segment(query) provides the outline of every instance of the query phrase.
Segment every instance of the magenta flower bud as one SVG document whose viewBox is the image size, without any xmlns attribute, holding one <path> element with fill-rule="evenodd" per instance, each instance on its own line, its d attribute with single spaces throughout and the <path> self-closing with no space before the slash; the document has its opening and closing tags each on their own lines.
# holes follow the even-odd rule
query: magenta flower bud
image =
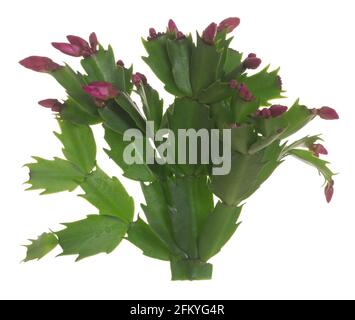
<svg viewBox="0 0 355 320">
<path fill-rule="evenodd" d="M 132 75 L 132 81 L 135 86 L 138 87 L 142 84 L 145 85 L 147 85 L 147 80 L 146 76 L 141 73 L 137 72 L 136 73 Z"/>
<path fill-rule="evenodd" d="M 88 85 L 83 87 L 84 91 L 90 95 L 94 98 L 104 101 L 114 98 L 118 96 L 119 92 L 117 88 L 112 85 L 114 84 L 107 82 L 93 82 Z"/>
<path fill-rule="evenodd" d="M 218 32 L 220 32 L 226 29 L 227 29 L 227 33 L 229 33 L 233 31 L 240 23 L 240 19 L 236 17 L 232 17 L 222 20 L 218 26 Z"/>
<path fill-rule="evenodd" d="M 55 71 L 64 67 L 54 62 L 50 59 L 46 57 L 36 56 L 31 56 L 29 57 L 24 59 L 19 62 L 20 64 L 26 68 L 30 69 L 37 72 L 44 72 L 46 73 Z"/>
<path fill-rule="evenodd" d="M 77 36 L 72 35 L 68 35 L 67 38 L 70 44 L 71 44 L 80 48 L 81 52 L 81 55 L 85 58 L 90 56 L 93 52 L 88 42 L 82 38 Z M 95 40 L 94 38 L 93 40 Z"/>
<path fill-rule="evenodd" d="M 158 36 L 156 30 L 154 28 L 150 28 L 149 31 L 148 41 L 149 40 L 156 39 Z"/>
<path fill-rule="evenodd" d="M 332 108 L 324 106 L 318 109 L 316 109 L 316 114 L 321 118 L 326 120 L 330 120 L 339 119 L 339 116 L 336 111 Z"/>
<path fill-rule="evenodd" d="M 124 67 L 124 62 L 121 60 L 119 60 L 115 63 L 119 66 Z"/>
<path fill-rule="evenodd" d="M 279 105 L 272 105 L 269 109 L 271 113 L 272 118 L 273 117 L 277 117 L 281 115 L 288 110 L 288 108 L 287 106 Z"/>
<path fill-rule="evenodd" d="M 99 44 L 98 41 L 97 37 L 95 32 L 92 32 L 89 37 L 90 46 L 93 53 L 96 53 L 97 52 L 97 48 Z"/>
<path fill-rule="evenodd" d="M 179 31 L 175 23 L 171 18 L 168 23 L 168 31 L 172 33 L 177 33 Z"/>
<path fill-rule="evenodd" d="M 321 144 L 317 143 L 319 144 L 313 144 L 309 146 L 309 148 L 313 153 L 316 157 L 319 157 L 320 154 L 325 155 L 329 154 L 328 153 L 327 149 Z"/>
<path fill-rule="evenodd" d="M 240 97 L 244 100 L 248 102 L 252 100 L 253 100 L 254 97 L 245 84 L 240 84 L 238 94 L 239 92 L 239 97 Z"/>
<path fill-rule="evenodd" d="M 261 118 L 262 117 L 266 119 L 270 118 L 272 115 L 270 109 L 266 108 L 264 108 L 261 110 L 260 111 Z"/>
<path fill-rule="evenodd" d="M 215 39 L 217 32 L 217 25 L 216 23 L 212 23 L 203 31 L 202 36 L 202 38 L 206 44 L 213 45 L 214 45 Z"/>
<path fill-rule="evenodd" d="M 61 43 L 53 42 L 52 45 L 55 48 L 65 54 L 75 57 L 80 57 L 82 54 L 82 52 L 79 46 L 66 43 Z"/>
<path fill-rule="evenodd" d="M 234 79 L 232 79 L 231 81 L 230 79 L 229 86 L 231 89 L 237 89 L 238 87 L 238 82 Z"/>
<path fill-rule="evenodd" d="M 56 99 L 46 99 L 38 102 L 38 104 L 42 106 L 43 107 L 51 109 L 54 112 L 60 112 L 64 105 Z"/>
<path fill-rule="evenodd" d="M 333 196 L 334 192 L 334 181 L 332 180 L 330 181 L 329 181 L 325 187 L 324 191 L 327 203 L 328 201 L 328 204 L 331 200 Z"/>
<path fill-rule="evenodd" d="M 242 62 L 244 68 L 247 69 L 255 69 L 259 67 L 261 63 L 261 59 L 257 58 L 255 53 L 250 53 L 246 59 Z"/>
</svg>

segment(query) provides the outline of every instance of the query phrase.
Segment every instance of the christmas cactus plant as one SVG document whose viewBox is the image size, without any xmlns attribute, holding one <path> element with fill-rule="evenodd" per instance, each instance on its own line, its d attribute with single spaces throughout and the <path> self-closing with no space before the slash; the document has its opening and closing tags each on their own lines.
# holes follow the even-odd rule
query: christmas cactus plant
<svg viewBox="0 0 355 320">
<path fill-rule="evenodd" d="M 27 246 L 26 261 L 41 258 L 59 245 L 63 255 L 77 255 L 77 260 L 101 253 L 111 253 L 124 238 L 141 250 L 146 256 L 170 262 L 173 280 L 188 280 L 211 279 L 213 267 L 208 261 L 221 250 L 238 228 L 243 202 L 258 189 L 288 156 L 292 156 L 316 168 L 324 178 L 326 201 L 330 201 L 333 194 L 333 173 L 319 156 L 327 154 L 319 136 L 309 136 L 289 142 L 289 137 L 317 117 L 327 120 L 338 119 L 336 111 L 330 107 L 308 108 L 297 101 L 290 107 L 271 103 L 283 96 L 282 82 L 277 70 L 270 71 L 268 66 L 256 72 L 262 61 L 253 52 L 245 56 L 230 47 L 232 38 L 228 36 L 239 24 L 239 18 L 228 18 L 218 24 L 212 23 L 201 33 L 197 33 L 195 38 L 179 30 L 171 19 L 165 32 L 157 32 L 152 27 L 143 43 L 148 55 L 142 58 L 164 85 L 165 90 L 175 97 L 174 103 L 165 109 L 159 94 L 148 82 L 144 75 L 125 66 L 121 60 L 116 61 L 111 47 L 104 49 L 93 32 L 87 41 L 77 36 L 67 36 L 68 43 L 51 43 L 55 48 L 70 56 L 81 57 L 82 72 L 76 72 L 67 65 L 60 65 L 45 57 L 32 56 L 20 61 L 24 67 L 51 75 L 67 92 L 66 100 L 48 99 L 40 101 L 40 105 L 53 111 L 58 121 L 60 132 L 54 134 L 63 144 L 63 157 L 49 160 L 37 157 L 27 166 L 30 171 L 29 190 L 42 189 L 44 194 L 75 190 L 80 187 L 83 193 L 79 195 L 97 208 L 98 213 L 74 222 L 64 223 L 62 230 L 45 232 Z M 108 147 L 104 151 L 122 170 L 124 176 L 140 183 L 145 199 L 140 211 L 135 209 L 134 201 L 117 178 L 105 173 L 96 161 L 96 145 L 91 126 L 103 126 Z M 203 138 L 198 140 L 196 152 L 189 147 L 194 144 L 187 139 L 188 144 L 174 143 L 173 138 L 183 129 L 188 132 L 214 133 L 218 144 L 207 141 L 208 153 L 202 151 Z M 220 163 L 219 146 L 228 156 L 229 164 L 224 172 L 215 171 Z M 139 132 L 138 139 L 127 139 L 127 132 Z M 190 160 L 180 162 L 181 153 Z M 131 155 L 136 161 L 127 161 L 127 154 Z"/>
</svg>

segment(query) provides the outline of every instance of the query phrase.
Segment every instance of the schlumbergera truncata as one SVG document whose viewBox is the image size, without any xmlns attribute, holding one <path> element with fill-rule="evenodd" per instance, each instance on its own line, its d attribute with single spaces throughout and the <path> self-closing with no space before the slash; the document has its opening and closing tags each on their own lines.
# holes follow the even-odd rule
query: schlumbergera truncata
<svg viewBox="0 0 355 320">
<path fill-rule="evenodd" d="M 78 260 L 100 253 L 111 253 L 124 238 L 140 249 L 146 256 L 170 262 L 172 280 L 198 280 L 212 278 L 212 266 L 208 261 L 221 250 L 239 226 L 239 218 L 244 201 L 258 189 L 288 156 L 292 156 L 316 168 L 324 178 L 324 191 L 327 202 L 331 201 L 334 186 L 333 173 L 328 166 L 328 162 L 318 156 L 328 154 L 318 135 L 308 136 L 296 141 L 287 141 L 289 137 L 317 117 L 327 120 L 338 119 L 338 114 L 331 107 L 309 108 L 297 101 L 290 107 L 270 102 L 283 97 L 282 81 L 277 71 L 266 67 L 258 71 L 261 60 L 253 53 L 245 55 L 229 47 L 233 38 L 227 36 L 239 25 L 239 18 L 227 18 L 218 24 L 212 23 L 201 33 L 197 33 L 195 39 L 179 30 L 171 19 L 165 32 L 157 32 L 151 27 L 148 38 L 142 41 L 148 55 L 142 58 L 164 85 L 165 90 L 176 98 L 165 110 L 159 94 L 148 82 L 144 75 L 126 67 L 122 60 L 116 61 L 111 47 L 104 49 L 93 32 L 87 41 L 77 36 L 67 36 L 68 43 L 51 43 L 55 48 L 70 56 L 82 57 L 81 64 L 84 72 L 76 72 L 67 65 L 60 65 L 45 57 L 32 56 L 20 61 L 24 67 L 51 75 L 67 92 L 66 100 L 48 99 L 40 101 L 40 105 L 53 111 L 58 121 L 60 132 L 55 134 L 63 145 L 63 157 L 49 160 L 37 157 L 27 166 L 30 170 L 29 189 L 41 189 L 45 194 L 82 189 L 81 196 L 97 208 L 99 214 L 87 216 L 81 220 L 64 224 L 60 231 L 46 231 L 28 245 L 25 261 L 41 258 L 59 245 L 63 255 L 76 255 Z M 230 164 L 228 171 L 222 174 L 214 174 L 216 164 L 212 150 L 207 157 L 202 156 L 202 138 L 198 142 L 194 161 L 178 162 L 180 142 L 174 145 L 169 138 L 182 129 L 217 133 L 217 146 L 221 145 L 225 132 L 229 138 L 228 148 Z M 105 173 L 96 161 L 96 145 L 91 126 L 103 126 L 108 147 L 103 150 L 122 170 L 125 177 L 139 182 L 145 198 L 140 210 L 135 210 L 134 201 L 119 180 Z M 190 161 L 191 143 L 188 136 L 182 152 Z M 124 134 L 133 129 L 140 134 L 140 139 L 127 140 Z M 165 161 L 161 153 L 167 150 L 166 144 L 176 152 Z M 151 134 L 156 133 L 164 129 L 159 140 L 149 139 Z M 140 161 L 126 162 L 127 151 Z M 153 151 L 155 162 L 147 154 L 149 146 Z"/>
</svg>

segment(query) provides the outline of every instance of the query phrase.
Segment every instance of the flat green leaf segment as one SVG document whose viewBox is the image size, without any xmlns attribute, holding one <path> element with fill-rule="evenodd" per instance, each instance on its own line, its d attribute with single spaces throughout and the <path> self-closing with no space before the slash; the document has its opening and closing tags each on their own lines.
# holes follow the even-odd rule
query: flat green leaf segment
<svg viewBox="0 0 355 320">
<path fill-rule="evenodd" d="M 89 174 L 94 167 L 96 160 L 96 145 L 94 137 L 91 128 L 87 125 L 80 125 L 67 121 L 63 121 L 59 120 L 58 122 L 61 129 L 61 134 L 55 133 L 58 138 L 63 144 L 63 153 L 67 160 L 71 161 L 74 164 L 84 172 Z"/>
<path fill-rule="evenodd" d="M 320 174 L 322 174 L 326 181 L 331 181 L 334 174 L 328 167 L 329 162 L 326 161 L 314 156 L 313 152 L 305 150 L 299 149 L 293 149 L 288 152 L 289 154 L 306 163 L 314 167 L 318 170 Z"/>
<path fill-rule="evenodd" d="M 240 80 L 241 82 L 245 83 L 255 97 L 257 97 L 260 102 L 260 105 L 265 106 L 270 105 L 269 101 L 273 99 L 282 98 L 282 91 L 280 81 L 278 74 L 279 69 L 274 70 L 268 73 L 269 65 L 261 71 L 251 76 L 242 76 Z"/>
<path fill-rule="evenodd" d="M 49 253 L 50 252 L 56 247 L 58 243 L 58 239 L 56 237 L 53 233 L 43 233 L 36 239 L 34 240 L 30 239 L 31 243 L 32 244 L 24 246 L 27 248 L 27 253 L 24 262 L 27 262 L 33 260 L 39 260 Z"/>
<path fill-rule="evenodd" d="M 161 241 L 157 235 L 151 228 L 151 227 L 140 218 L 138 220 L 132 223 L 129 228 L 127 235 L 127 239 L 133 244 L 143 251 L 143 254 L 149 257 L 162 260 L 169 261 L 171 254 L 167 246 Z"/>
<path fill-rule="evenodd" d="M 218 202 L 213 212 L 210 213 L 203 227 L 203 229 L 199 237 L 199 255 L 202 260 L 206 261 L 219 252 L 225 244 L 232 236 L 236 230 L 238 226 L 237 221 L 241 212 L 242 207 L 230 207 L 226 205 L 221 202 Z"/>
<path fill-rule="evenodd" d="M 80 195 L 100 210 L 100 214 L 114 216 L 119 218 L 127 222 L 131 222 L 133 218 L 134 208 L 134 203 L 132 198 L 128 194 L 120 182 L 116 177 L 110 177 L 99 168 L 97 168 L 94 172 L 87 177 L 85 181 L 81 184 L 81 188 L 86 192 L 82 195 Z"/>
<path fill-rule="evenodd" d="M 30 179 L 26 182 L 32 186 L 26 190 L 36 190 L 41 189 L 45 190 L 40 194 L 47 194 L 65 191 L 72 191 L 85 179 L 85 174 L 69 161 L 58 158 L 54 158 L 54 160 L 48 160 L 37 157 L 32 157 L 37 161 L 26 165 L 30 171 Z"/>
<path fill-rule="evenodd" d="M 135 180 L 142 181 L 153 181 L 156 179 L 154 174 L 148 165 L 144 163 L 145 161 L 145 140 L 141 139 L 142 140 L 126 141 L 123 140 L 123 134 L 118 133 L 108 128 L 105 128 L 105 139 L 109 146 L 110 146 L 110 150 L 104 149 L 107 154 L 123 171 L 123 175 L 128 178 Z M 125 148 L 130 144 L 135 143 L 137 153 L 141 146 L 143 149 L 143 153 L 137 154 L 135 155 L 141 159 L 142 164 L 133 163 L 128 165 L 123 156 Z"/>
<path fill-rule="evenodd" d="M 63 224 L 66 228 L 56 233 L 59 240 L 59 243 L 63 250 L 62 255 L 78 255 L 76 262 L 84 258 L 95 255 L 99 253 L 111 253 L 121 241 L 127 231 L 128 225 L 119 218 L 102 215 L 89 215 L 86 219 L 70 223 Z"/>
</svg>

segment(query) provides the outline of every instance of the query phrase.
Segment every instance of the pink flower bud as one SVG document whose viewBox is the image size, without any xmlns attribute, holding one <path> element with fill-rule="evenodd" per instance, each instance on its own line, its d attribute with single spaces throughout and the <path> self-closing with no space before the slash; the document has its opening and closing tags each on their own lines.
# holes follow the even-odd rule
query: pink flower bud
<svg viewBox="0 0 355 320">
<path fill-rule="evenodd" d="M 324 106 L 318 109 L 316 109 L 316 114 L 321 118 L 326 120 L 330 120 L 339 119 L 339 116 L 336 111 L 332 108 Z"/>
<path fill-rule="evenodd" d="M 119 93 L 118 89 L 114 87 L 112 83 L 106 82 L 93 82 L 88 85 L 83 87 L 84 91 L 90 95 L 94 98 L 104 101 L 117 97 Z"/>
<path fill-rule="evenodd" d="M 202 38 L 206 44 L 213 45 L 214 45 L 216 35 L 217 31 L 217 27 L 216 23 L 212 23 L 203 31 L 202 36 Z"/>
<path fill-rule="evenodd" d="M 252 100 L 253 100 L 254 97 L 245 84 L 244 85 L 243 83 L 239 85 L 239 89 L 238 94 L 239 92 L 239 97 L 240 97 L 244 100 L 248 102 Z"/>
<path fill-rule="evenodd" d="M 313 153 L 316 157 L 319 157 L 320 154 L 327 155 L 328 153 L 327 149 L 321 144 L 317 143 L 319 144 L 313 144 L 309 146 L 309 148 Z"/>
<path fill-rule="evenodd" d="M 257 58 L 256 54 L 252 53 L 250 53 L 247 58 L 243 61 L 243 67 L 246 69 L 254 69 L 258 68 L 261 63 L 261 59 Z"/>
<path fill-rule="evenodd" d="M 240 23 L 240 19 L 236 17 L 232 17 L 222 20 L 218 26 L 218 32 L 220 32 L 226 29 L 227 29 L 227 33 L 229 33 L 233 31 Z"/>
<path fill-rule="evenodd" d="M 82 52 L 80 48 L 76 45 L 74 45 L 66 43 L 60 43 L 54 42 L 53 41 L 52 46 L 63 53 L 74 57 L 78 57 L 82 56 Z"/>
<path fill-rule="evenodd" d="M 179 31 L 175 23 L 171 18 L 168 23 L 168 31 L 171 33 L 177 33 Z"/>
<path fill-rule="evenodd" d="M 119 60 L 115 63 L 119 66 L 124 67 L 124 62 L 121 60 Z"/>
<path fill-rule="evenodd" d="M 87 41 L 80 37 L 72 35 L 68 35 L 67 38 L 70 44 L 77 46 L 81 49 L 82 55 L 85 57 L 90 56 L 92 53 L 91 47 Z"/>
<path fill-rule="evenodd" d="M 281 115 L 288 110 L 288 107 L 281 105 L 272 105 L 269 109 L 271 113 L 272 118 L 273 117 L 277 117 Z"/>
<path fill-rule="evenodd" d="M 89 37 L 90 46 L 93 53 L 96 53 L 97 52 L 97 48 L 99 44 L 98 41 L 97 37 L 95 32 L 92 32 Z"/>
<path fill-rule="evenodd" d="M 43 107 L 51 109 L 54 112 L 60 112 L 64 105 L 56 99 L 46 99 L 38 102 L 38 104 L 42 106 Z"/>
<path fill-rule="evenodd" d="M 324 191 L 327 203 L 328 201 L 328 204 L 331 200 L 333 196 L 334 190 L 334 181 L 332 180 L 330 181 L 329 181 L 325 187 Z"/>
<path fill-rule="evenodd" d="M 261 110 L 260 111 L 261 118 L 262 117 L 266 119 L 270 118 L 272 115 L 270 109 L 266 108 L 264 108 Z"/>
<path fill-rule="evenodd" d="M 238 82 L 234 79 L 232 79 L 231 81 L 230 79 L 229 86 L 231 89 L 237 89 L 238 87 Z"/>
<path fill-rule="evenodd" d="M 157 37 L 157 33 L 155 29 L 154 28 L 150 28 L 149 31 L 149 35 L 148 40 L 156 39 Z"/>
<path fill-rule="evenodd" d="M 147 80 L 146 76 L 141 73 L 137 72 L 136 73 L 132 75 L 132 81 L 135 86 L 138 87 L 142 84 L 145 85 L 147 85 Z"/>
<path fill-rule="evenodd" d="M 20 64 L 26 68 L 39 72 L 44 72 L 46 73 L 55 71 L 64 67 L 54 62 L 50 59 L 46 57 L 36 56 L 31 56 L 29 57 L 24 59 L 19 62 Z"/>
</svg>

